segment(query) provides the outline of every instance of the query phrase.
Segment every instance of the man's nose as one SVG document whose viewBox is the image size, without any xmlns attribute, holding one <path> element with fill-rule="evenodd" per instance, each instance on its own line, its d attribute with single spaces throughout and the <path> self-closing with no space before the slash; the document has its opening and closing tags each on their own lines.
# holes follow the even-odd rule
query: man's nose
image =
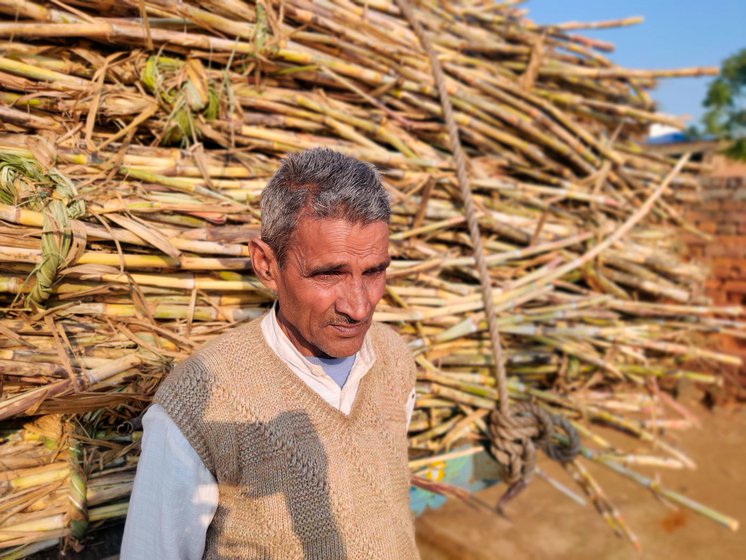
<svg viewBox="0 0 746 560">
<path fill-rule="evenodd" d="M 361 279 L 354 279 L 346 283 L 338 297 L 337 302 L 337 311 L 347 316 L 356 321 L 362 321 L 368 318 L 371 308 L 370 302 L 365 284 Z"/>
</svg>

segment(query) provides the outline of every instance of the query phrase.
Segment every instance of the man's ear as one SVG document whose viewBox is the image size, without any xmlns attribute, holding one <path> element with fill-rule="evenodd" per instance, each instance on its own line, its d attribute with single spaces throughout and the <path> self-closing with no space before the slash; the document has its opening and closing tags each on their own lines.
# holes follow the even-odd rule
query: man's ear
<svg viewBox="0 0 746 560">
<path fill-rule="evenodd" d="M 252 266 L 257 277 L 261 281 L 264 286 L 273 291 L 278 292 L 277 279 L 279 267 L 274 251 L 263 241 L 257 238 L 254 238 L 249 241 L 249 249 Z"/>
</svg>

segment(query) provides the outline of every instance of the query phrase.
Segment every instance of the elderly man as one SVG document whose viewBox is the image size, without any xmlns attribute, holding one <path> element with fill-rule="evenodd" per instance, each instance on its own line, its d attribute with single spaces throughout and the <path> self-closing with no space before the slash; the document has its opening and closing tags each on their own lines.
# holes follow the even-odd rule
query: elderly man
<svg viewBox="0 0 746 560">
<path fill-rule="evenodd" d="M 409 559 L 418 557 L 408 499 L 407 426 L 414 404 L 415 363 L 402 340 L 389 328 L 372 322 L 373 309 L 384 294 L 388 256 L 389 202 L 374 167 L 327 149 L 314 149 L 287 157 L 262 194 L 262 238 L 250 241 L 252 264 L 258 279 L 278 296 L 274 307 L 263 317 L 229 331 L 178 365 L 162 384 L 144 420 L 144 439 L 122 546 L 121 559 L 261 558 L 266 559 Z"/>
</svg>

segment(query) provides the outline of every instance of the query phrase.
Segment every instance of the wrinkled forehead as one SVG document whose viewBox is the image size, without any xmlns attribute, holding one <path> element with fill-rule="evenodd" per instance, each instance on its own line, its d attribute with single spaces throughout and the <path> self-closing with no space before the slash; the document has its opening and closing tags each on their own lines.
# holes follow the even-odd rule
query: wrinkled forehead
<svg viewBox="0 0 746 560">
<path fill-rule="evenodd" d="M 302 261 L 305 266 L 325 263 L 354 266 L 367 266 L 374 262 L 388 259 L 388 223 L 381 221 L 367 223 L 351 222 L 344 219 L 330 218 L 319 219 L 305 216 L 298 223 L 288 248 L 288 256 Z"/>
</svg>

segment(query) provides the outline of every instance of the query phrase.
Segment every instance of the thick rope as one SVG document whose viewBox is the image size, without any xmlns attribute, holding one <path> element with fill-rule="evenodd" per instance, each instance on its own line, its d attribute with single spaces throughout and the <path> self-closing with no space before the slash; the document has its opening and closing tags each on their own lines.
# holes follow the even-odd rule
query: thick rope
<svg viewBox="0 0 746 560">
<path fill-rule="evenodd" d="M 395 0 L 398 6 L 417 36 L 429 59 L 435 83 L 438 91 L 455 164 L 458 183 L 478 271 L 493 355 L 499 402 L 499 407 L 491 416 L 491 449 L 497 461 L 504 468 L 506 480 L 511 486 L 527 482 L 532 474 L 535 466 L 535 446 L 544 449 L 553 458 L 571 460 L 579 452 L 578 437 L 574 429 L 565 420 L 548 413 L 536 405 L 529 403 L 518 404 L 511 412 L 508 397 L 507 381 L 492 291 L 492 283 L 487 268 L 476 211 L 468 181 L 465 156 L 462 147 L 442 67 L 429 39 L 419 24 L 408 0 Z M 568 437 L 571 445 L 565 446 L 551 442 L 555 424 L 559 425 Z M 506 497 L 512 492 L 509 487 Z"/>
<path fill-rule="evenodd" d="M 536 461 L 536 448 L 543 450 L 549 457 L 559 462 L 568 462 L 575 458 L 581 449 L 578 433 L 564 417 L 551 414 L 537 404 L 529 402 L 523 402 L 511 406 L 511 415 L 502 415 L 498 410 L 491 413 L 489 429 L 491 441 L 490 450 L 498 462 L 504 467 L 506 482 L 512 485 L 520 480 L 529 481 L 532 477 Z M 565 434 L 566 442 L 558 444 L 552 440 L 557 428 L 561 429 Z"/>
</svg>

